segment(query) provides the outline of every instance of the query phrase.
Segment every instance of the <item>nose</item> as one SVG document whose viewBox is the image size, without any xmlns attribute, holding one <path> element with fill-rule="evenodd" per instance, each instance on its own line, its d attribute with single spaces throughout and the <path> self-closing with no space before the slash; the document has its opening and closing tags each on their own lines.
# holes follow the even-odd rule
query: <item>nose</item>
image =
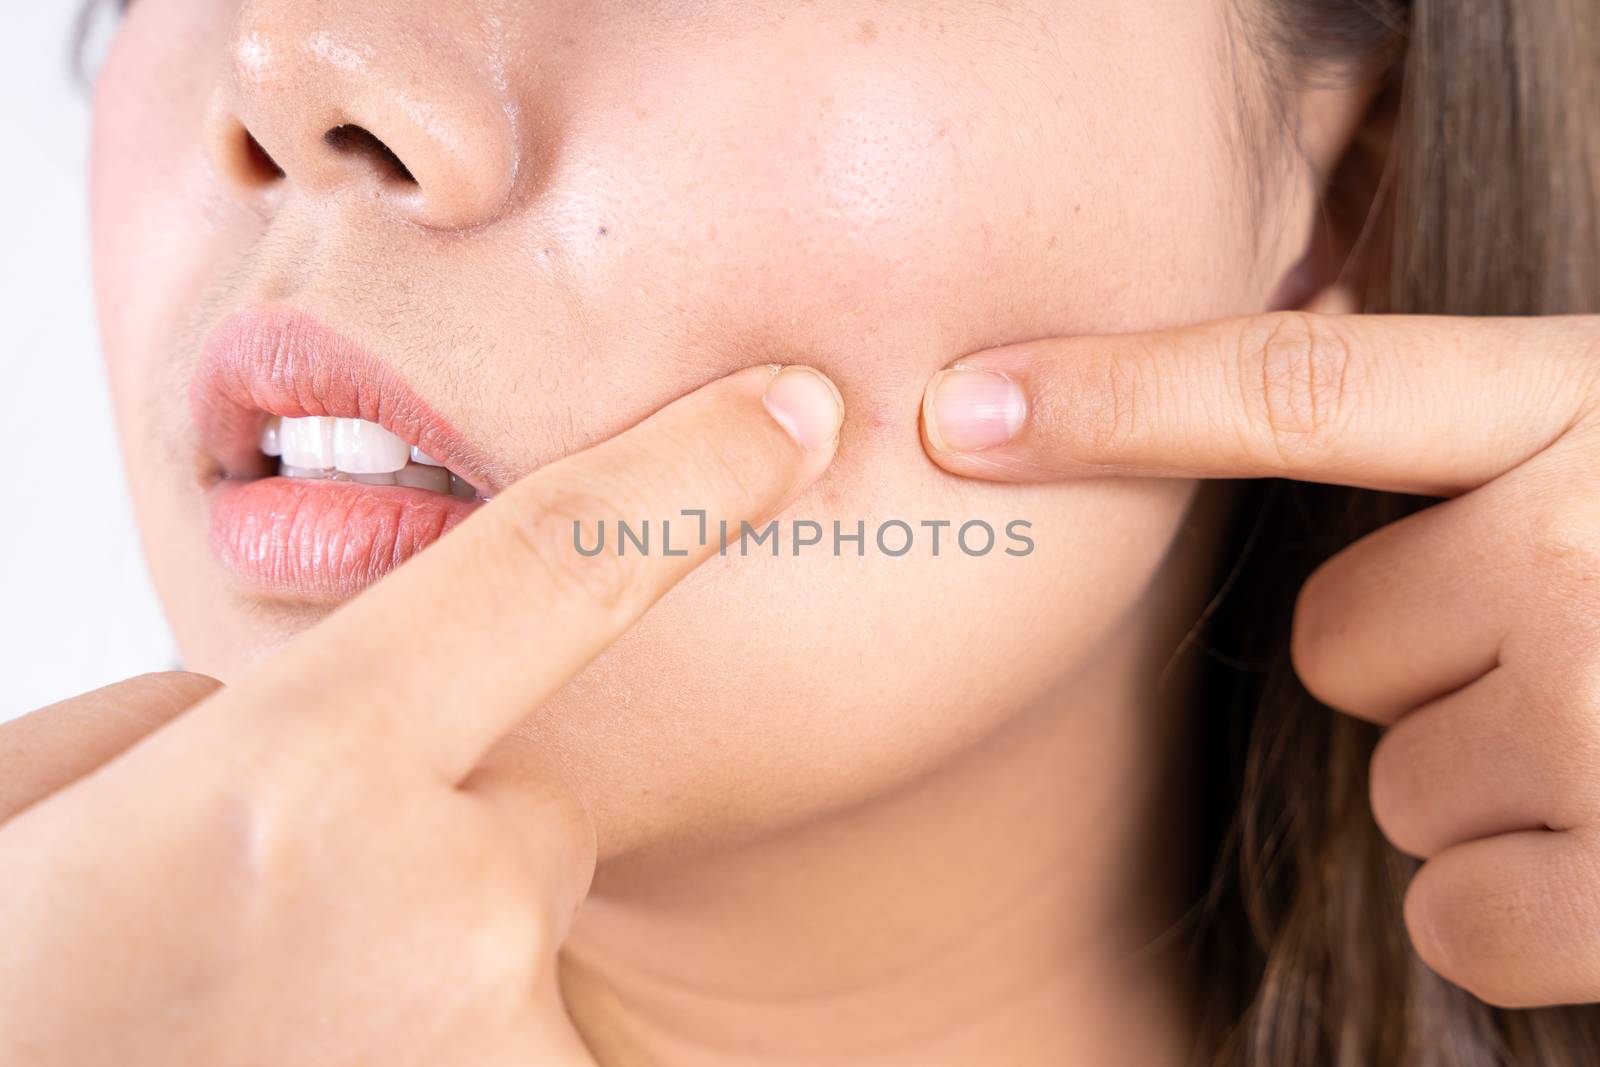
<svg viewBox="0 0 1600 1067">
<path fill-rule="evenodd" d="M 230 37 L 230 61 L 209 117 L 208 149 L 217 173 L 239 198 L 267 203 L 289 187 L 318 198 L 370 197 L 395 214 L 431 229 L 462 230 L 491 221 L 505 210 L 513 191 L 519 163 L 517 103 L 498 68 L 487 27 L 473 24 L 473 4 L 396 5 L 378 0 L 247 0 Z"/>
</svg>

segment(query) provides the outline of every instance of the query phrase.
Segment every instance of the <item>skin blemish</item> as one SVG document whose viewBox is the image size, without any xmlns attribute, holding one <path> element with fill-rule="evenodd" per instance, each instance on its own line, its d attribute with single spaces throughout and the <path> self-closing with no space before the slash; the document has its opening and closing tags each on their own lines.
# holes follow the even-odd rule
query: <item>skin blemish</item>
<svg viewBox="0 0 1600 1067">
<path fill-rule="evenodd" d="M 604 236 L 608 234 L 609 230 L 607 226 L 603 225 L 598 225 L 596 231 L 598 236 Z"/>
<path fill-rule="evenodd" d="M 869 19 L 861 22 L 858 27 L 858 39 L 860 43 L 869 44 L 877 40 L 879 33 L 874 21 Z"/>
</svg>

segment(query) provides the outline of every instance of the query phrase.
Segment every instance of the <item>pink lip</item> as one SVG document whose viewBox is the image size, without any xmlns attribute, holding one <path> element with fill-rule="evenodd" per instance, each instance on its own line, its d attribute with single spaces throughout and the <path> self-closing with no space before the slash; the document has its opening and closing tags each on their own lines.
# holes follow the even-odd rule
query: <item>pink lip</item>
<svg viewBox="0 0 1600 1067">
<path fill-rule="evenodd" d="M 208 343 L 190 388 L 191 408 L 203 447 L 216 461 L 223 475 L 212 491 L 210 539 L 220 559 L 247 586 L 260 593 L 304 600 L 336 600 L 356 593 L 432 543 L 479 506 L 478 502 L 424 490 L 274 477 L 275 463 L 259 452 L 259 437 L 265 415 L 350 417 L 371 420 L 424 450 L 486 494 L 500 487 L 489 462 L 391 370 L 346 337 L 305 314 L 282 307 L 246 311 L 224 321 Z"/>
</svg>

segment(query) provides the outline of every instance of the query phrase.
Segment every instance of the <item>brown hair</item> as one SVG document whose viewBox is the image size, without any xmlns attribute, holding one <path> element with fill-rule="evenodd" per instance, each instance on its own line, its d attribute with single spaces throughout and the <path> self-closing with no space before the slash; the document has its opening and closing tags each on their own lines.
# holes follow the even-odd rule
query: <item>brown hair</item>
<svg viewBox="0 0 1600 1067">
<path fill-rule="evenodd" d="M 1203 1061 L 1220 1065 L 1452 1067 L 1600 1063 L 1600 1008 L 1575 1007 L 1517 1011 L 1494 1009 L 1434 975 L 1411 950 L 1400 911 L 1405 887 L 1417 865 L 1388 846 L 1376 829 L 1367 803 L 1367 769 L 1378 730 L 1320 706 L 1295 679 L 1289 657 L 1289 623 L 1296 592 L 1317 564 L 1365 533 L 1430 503 L 1420 498 L 1268 480 L 1252 485 L 1232 531 L 1231 566 L 1202 636 L 1209 656 L 1199 697 L 1207 720 L 1199 731 L 1201 832 L 1216 861 L 1200 894 L 1191 944 L 1202 1011 Z M 1365 281 L 1368 311 L 1473 315 L 1592 313 L 1600 311 L 1600 129 L 1590 109 L 1600 98 L 1600 6 L 1592 0 L 1241 0 L 1252 7 L 1259 49 L 1282 83 L 1330 65 L 1383 76 L 1372 124 L 1382 135 L 1359 143 L 1329 183 L 1328 217 L 1361 234 L 1347 261 Z"/>
</svg>

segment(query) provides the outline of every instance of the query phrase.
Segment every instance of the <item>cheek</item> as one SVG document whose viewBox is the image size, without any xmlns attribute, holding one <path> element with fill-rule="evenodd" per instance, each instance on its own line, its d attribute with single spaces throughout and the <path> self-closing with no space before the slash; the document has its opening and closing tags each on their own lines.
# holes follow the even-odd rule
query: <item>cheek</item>
<svg viewBox="0 0 1600 1067">
<path fill-rule="evenodd" d="M 223 206 L 204 156 L 201 133 L 212 78 L 207 73 L 223 29 L 204 10 L 218 5 L 199 5 L 183 0 L 142 0 L 132 8 L 96 77 L 91 164 L 91 214 L 97 287 L 109 358 L 115 372 L 132 362 L 171 354 L 157 351 L 152 339 L 162 335 L 174 313 L 216 286 L 204 283 L 207 265 L 218 260 L 218 210 Z"/>
<path fill-rule="evenodd" d="M 518 732 L 539 751 L 558 753 L 594 808 L 608 860 L 646 859 L 661 842 L 710 849 L 863 803 L 947 765 L 1030 712 L 1054 717 L 1095 701 L 1095 687 L 1115 684 L 1112 647 L 1153 581 L 1193 493 L 1190 483 L 1109 481 L 1023 492 L 1000 487 L 944 484 L 942 473 L 892 471 L 842 506 L 827 507 L 814 496 L 799 501 L 784 519 L 841 520 L 848 529 L 864 518 L 869 540 L 867 558 L 821 550 L 812 555 L 715 559 L 671 594 Z M 998 530 L 1017 517 L 1031 522 L 1032 555 L 968 557 L 952 545 L 949 530 L 934 558 L 921 521 L 984 519 Z M 918 528 L 918 548 L 903 558 L 887 558 L 871 546 L 872 529 L 894 518 Z"/>
<path fill-rule="evenodd" d="M 627 314 L 590 324 L 623 358 L 632 390 L 663 398 L 723 371 L 761 360 L 816 362 L 840 382 L 850 409 L 839 457 L 821 484 L 786 517 L 856 523 L 1030 519 L 1038 548 L 1029 558 L 913 555 L 719 560 L 694 575 L 523 730 L 573 764 L 601 813 L 609 849 L 622 853 L 664 839 L 739 837 L 859 801 L 940 765 L 1028 709 L 1051 705 L 1102 668 L 1096 657 L 1148 590 L 1193 495 L 1189 483 L 1130 481 L 1025 489 L 967 483 L 939 472 L 920 450 L 916 416 L 927 376 L 963 352 L 1029 337 L 1154 326 L 1246 310 L 1256 301 L 1248 232 L 1238 225 L 1227 150 L 1208 110 L 1206 84 L 1135 74 L 1096 97 L 1032 79 L 995 79 L 1001 91 L 984 90 L 929 50 L 871 67 L 839 63 L 759 76 L 744 50 L 707 65 L 750 91 L 684 99 L 677 112 L 597 99 L 592 124 L 576 132 L 559 187 L 584 190 L 585 218 L 607 218 L 604 240 L 570 231 L 575 278 Z M 1095 116 L 1123 112 L 1176 117 L 1146 128 Z"/>
<path fill-rule="evenodd" d="M 980 70 L 953 41 L 881 31 L 872 45 L 850 51 L 797 18 L 784 39 L 656 53 L 655 61 L 630 65 L 627 83 L 583 85 L 552 189 L 560 191 L 554 231 L 572 287 L 597 296 L 590 338 L 614 332 L 636 396 L 655 400 L 751 361 L 804 359 L 828 369 L 845 387 L 857 425 L 903 428 L 929 374 L 963 352 L 1038 336 L 1147 328 L 1253 309 L 1262 300 L 1253 264 L 1253 233 L 1241 223 L 1241 183 L 1204 50 L 1193 47 L 1159 71 L 1147 70 L 1128 43 L 1061 33 L 1049 47 L 1010 42 Z"/>
<path fill-rule="evenodd" d="M 206 66 L 222 53 L 224 5 L 194 0 L 140 0 L 133 4 L 96 77 L 90 177 L 93 254 L 100 330 L 131 489 L 148 562 L 187 663 L 224 674 L 240 660 L 240 650 L 260 647 L 265 637 L 259 621 L 230 614 L 215 577 L 193 475 L 197 468 L 187 395 L 198 324 L 215 315 L 228 278 L 239 273 L 252 226 L 217 188 L 200 139 L 213 80 Z"/>
<path fill-rule="evenodd" d="M 91 164 L 91 214 L 96 288 L 104 349 L 136 491 L 141 487 L 141 469 L 193 464 L 192 450 L 175 450 L 176 427 L 187 425 L 187 325 L 206 313 L 200 306 L 219 291 L 218 280 L 236 266 L 243 239 L 232 239 L 238 216 L 215 185 L 201 137 L 212 80 L 205 71 L 225 27 L 214 24 L 216 6 L 179 0 L 142 0 L 132 8 L 96 79 Z"/>
</svg>

